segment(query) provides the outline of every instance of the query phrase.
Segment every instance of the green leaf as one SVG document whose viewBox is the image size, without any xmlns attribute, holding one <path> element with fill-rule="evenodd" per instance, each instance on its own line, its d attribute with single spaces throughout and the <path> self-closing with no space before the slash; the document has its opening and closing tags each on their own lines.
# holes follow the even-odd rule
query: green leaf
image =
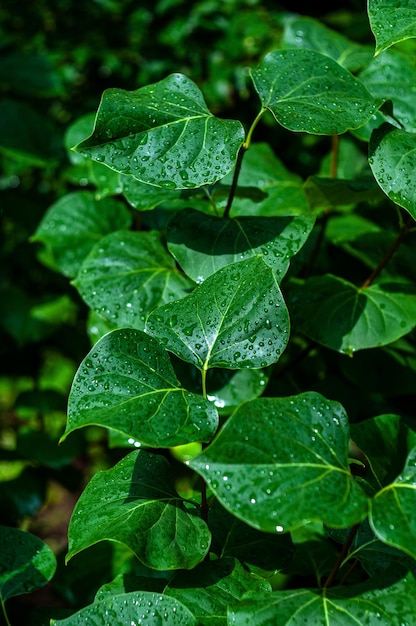
<svg viewBox="0 0 416 626">
<path fill-rule="evenodd" d="M 416 446 L 408 455 L 404 469 L 397 477 L 395 481 L 378 492 L 371 502 L 370 517 L 370 522 L 373 529 L 378 538 L 385 543 L 398 548 L 416 559 L 416 520 L 414 514 L 416 502 Z"/>
<path fill-rule="evenodd" d="M 286 21 L 282 41 L 283 48 L 295 48 L 300 49 L 313 50 L 329 57 L 330 57 L 340 65 L 351 71 L 356 71 L 361 67 L 367 65 L 373 55 L 373 51 L 370 47 L 364 46 L 348 39 L 339 33 L 327 27 L 318 21 L 308 17 L 291 17 Z"/>
<path fill-rule="evenodd" d="M 129 547 L 146 566 L 160 570 L 191 569 L 203 560 L 208 551 L 210 542 L 210 533 L 205 523 L 194 510 L 186 506 L 175 490 L 172 481 L 172 470 L 164 457 L 143 451 L 133 451 L 112 468 L 95 474 L 80 497 L 74 509 L 68 531 L 69 546 L 67 561 L 81 551 L 101 541 L 106 540 L 119 542 Z"/>
<path fill-rule="evenodd" d="M 335 179 L 312 176 L 306 180 L 304 187 L 304 191 L 307 198 L 312 209 L 327 209 L 332 207 L 354 205 L 360 202 L 367 202 L 382 199 L 383 195 L 375 182 L 373 177 L 368 177 L 352 180 Z"/>
<path fill-rule="evenodd" d="M 31 97 L 42 97 L 49 98 L 58 96 L 62 98 L 63 94 L 63 86 L 60 74 L 54 68 L 50 57 L 45 55 L 32 52 L 28 53 L 20 51 L 6 53 L 7 47 L 5 46 L 2 57 L 0 60 L 0 78 L 2 89 L 10 93 L 16 93 Z"/>
<path fill-rule="evenodd" d="M 68 401 L 68 420 L 63 438 L 76 429 L 89 425 L 97 425 L 113 429 L 147 445 L 157 447 L 168 447 L 196 441 L 209 441 L 217 428 L 218 418 L 214 405 L 195 394 L 188 392 L 180 386 L 168 356 L 156 340 L 137 330 L 124 329 L 112 331 L 99 340 L 81 364 L 75 376 Z"/>
<path fill-rule="evenodd" d="M 51 626 L 109 626 L 125 626 L 129 624 L 142 624 L 148 626 L 197 626 L 196 620 L 185 606 L 173 598 L 152 592 L 141 591 L 116 595 L 87 606 L 66 619 L 51 621 Z"/>
<path fill-rule="evenodd" d="M 207 398 L 215 404 L 220 414 L 228 414 L 242 402 L 253 399 L 262 395 L 269 380 L 271 372 L 266 369 L 245 369 L 237 370 L 213 369 L 209 371 L 207 378 Z"/>
<path fill-rule="evenodd" d="M 393 3 L 388 0 L 368 0 L 368 14 L 371 28 L 376 39 L 376 55 L 382 51 L 395 44 L 406 39 L 416 37 L 416 6 L 414 0 L 401 0 Z"/>
<path fill-rule="evenodd" d="M 54 203 L 49 209 L 41 221 L 32 239 L 36 241 L 40 241 L 47 246 L 58 269 L 66 276 L 73 277 L 77 274 L 83 261 L 95 244 L 105 235 L 119 229 L 129 228 L 131 221 L 131 216 L 124 205 L 113 199 L 107 198 L 97 200 L 92 192 L 82 191 L 65 195 Z"/>
<path fill-rule="evenodd" d="M 277 50 L 268 54 L 257 69 L 252 71 L 253 82 L 264 108 L 270 110 L 279 123 L 290 130 L 322 135 L 340 134 L 350 129 L 358 128 L 366 123 L 380 106 L 381 102 L 373 98 L 361 82 L 330 58 L 312 50 Z"/>
<path fill-rule="evenodd" d="M 360 288 L 341 278 L 328 274 L 308 279 L 291 293 L 290 299 L 294 318 L 299 325 L 299 329 L 310 338 L 327 347 L 350 355 L 355 351 L 389 344 L 413 329 L 416 324 L 416 289 L 412 284 L 404 282 L 381 282 L 365 288 Z"/>
<path fill-rule="evenodd" d="M 274 533 L 287 532 L 310 521 L 321 521 L 331 527 L 346 527 L 363 519 L 367 513 L 367 499 L 350 474 L 348 462 L 348 443 L 349 437 L 347 417 L 341 405 L 312 391 L 296 396 L 281 398 L 263 398 L 244 403 L 231 416 L 212 443 L 201 454 L 190 461 L 188 465 L 201 474 L 225 508 L 237 517 L 255 528 Z"/>
<path fill-rule="evenodd" d="M 43 586 L 53 577 L 56 567 L 56 559 L 51 549 L 37 537 L 28 533 L 15 528 L 0 526 L 0 596 L 2 604 L 9 598 L 30 592 Z"/>
<path fill-rule="evenodd" d="M 253 368 L 265 367 L 278 360 L 288 341 L 289 323 L 288 313 L 273 272 L 259 256 L 224 267 L 208 278 L 188 296 L 180 301 L 169 304 L 154 311 L 147 320 L 146 331 L 159 339 L 168 350 L 202 370 L 214 367 L 223 367 L 233 369 L 248 367 Z"/>
<path fill-rule="evenodd" d="M 262 254 L 264 262 L 275 272 L 276 278 L 279 282 L 288 270 L 291 257 L 295 255 L 306 241 L 314 225 L 314 217 L 299 216 L 283 217 L 249 217 L 223 218 L 203 214 L 192 209 L 185 209 L 175 215 L 169 223 L 168 232 L 168 248 L 185 272 L 198 284 L 226 265 Z"/>
<path fill-rule="evenodd" d="M 209 505 L 208 521 L 212 536 L 211 552 L 215 553 L 220 557 L 234 557 L 240 561 L 269 571 L 282 570 L 291 561 L 294 551 L 294 546 L 290 534 L 279 535 L 262 532 L 248 525 L 232 515 L 218 503 L 218 499 Z"/>
<path fill-rule="evenodd" d="M 263 143 L 256 143 L 251 145 L 250 149 L 245 153 L 238 180 L 237 194 L 240 193 L 242 197 L 235 198 L 231 212 L 233 216 L 251 215 L 256 216 L 301 215 L 310 214 L 310 209 L 303 191 L 303 182 L 300 176 L 288 171 L 281 161 L 277 158 L 269 144 Z M 244 196 L 250 188 L 257 188 L 267 195 L 263 200 Z M 226 184 L 231 184 L 233 178 L 229 175 L 220 182 Z"/>
<path fill-rule="evenodd" d="M 258 594 L 257 597 L 248 598 L 229 610 L 228 623 L 234 626 L 263 626 L 277 623 L 282 626 L 288 626 L 294 624 L 310 624 L 326 626 L 355 626 L 367 624 L 381 626 L 392 626 L 392 624 L 411 624 L 416 610 L 415 592 L 416 586 L 413 576 L 410 576 L 392 584 L 380 580 L 378 588 L 368 590 L 369 585 L 353 585 L 320 590 L 310 589 L 301 589 L 278 591 L 271 594 Z"/>
<path fill-rule="evenodd" d="M 173 74 L 163 80 L 131 92 L 118 89 L 109 89 L 105 91 L 98 111 L 93 134 L 75 148 L 83 154 L 108 166 L 116 171 L 128 174 L 145 183 L 170 189 L 192 188 L 214 183 L 228 173 L 235 163 L 237 152 L 244 139 L 244 131 L 239 121 L 217 119 L 207 108 L 200 90 L 189 78 L 180 74 Z"/>
<path fill-rule="evenodd" d="M 196 619 L 199 626 L 224 626 L 227 622 L 227 607 L 234 604 L 248 591 L 260 593 L 269 591 L 270 587 L 268 582 L 255 576 L 247 571 L 234 559 L 227 557 L 215 561 L 202 564 L 198 566 L 191 572 L 184 572 L 177 575 L 170 581 L 166 589 L 165 594 L 178 600 L 190 610 Z"/>
<path fill-rule="evenodd" d="M 416 165 L 416 134 L 405 131 L 386 123 L 375 130 L 371 136 L 369 148 L 369 163 L 378 184 L 391 200 L 408 211 L 412 217 L 416 219 L 416 196 L 413 178 Z"/>
<path fill-rule="evenodd" d="M 173 300 L 181 299 L 193 288 L 193 283 L 178 271 L 172 258 L 166 251 L 161 240 L 161 235 L 158 231 L 142 232 L 116 231 L 102 238 L 92 250 L 83 263 L 74 284 L 87 304 L 109 323 L 120 328 L 129 327 L 141 330 L 145 327 L 146 316 L 154 309 Z"/>
</svg>

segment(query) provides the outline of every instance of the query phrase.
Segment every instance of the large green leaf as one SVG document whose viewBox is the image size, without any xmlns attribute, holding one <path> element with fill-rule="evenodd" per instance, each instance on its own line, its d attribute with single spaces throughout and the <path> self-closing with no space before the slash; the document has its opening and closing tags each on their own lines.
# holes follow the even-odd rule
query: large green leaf
<svg viewBox="0 0 416 626">
<path fill-rule="evenodd" d="M 174 260 L 166 251 L 161 240 L 161 234 L 156 231 L 142 232 L 116 231 L 106 236 L 94 247 L 82 265 L 74 283 L 86 303 L 102 317 L 114 326 L 135 328 L 140 330 L 144 328 L 147 315 L 154 309 L 173 300 L 181 299 L 194 287 L 193 283 L 176 268 Z"/>
<path fill-rule="evenodd" d="M 399 42 L 409 38 L 416 37 L 416 5 L 415 0 L 400 0 L 400 2 L 391 2 L 391 0 L 368 0 L 368 14 L 371 28 L 376 39 L 376 54 Z"/>
<path fill-rule="evenodd" d="M 247 367 L 254 368 L 264 367 L 278 360 L 288 341 L 289 327 L 288 313 L 273 271 L 266 264 L 260 256 L 226 266 L 209 277 L 186 298 L 157 309 L 149 316 L 146 326 L 147 332 L 159 339 L 168 350 L 202 370 L 214 367 L 235 369 Z"/>
<path fill-rule="evenodd" d="M 300 216 L 274 217 L 249 217 L 223 218 L 207 215 L 192 209 L 185 209 L 173 217 L 169 224 L 168 233 L 168 248 L 186 273 L 195 281 L 199 283 L 226 265 L 262 254 L 265 263 L 274 270 L 277 280 L 280 281 L 288 270 L 291 257 L 295 255 L 304 244 L 314 226 L 314 217 Z"/>
<path fill-rule="evenodd" d="M 50 207 L 41 221 L 33 237 L 33 241 L 40 241 L 46 245 L 52 256 L 53 261 L 63 274 L 70 277 L 76 276 L 84 260 L 95 244 L 105 235 L 119 229 L 130 228 L 132 217 L 123 204 L 111 198 L 104 198 L 98 201 L 92 192 L 82 191 L 68 194 L 62 197 Z"/>
<path fill-rule="evenodd" d="M 239 518 L 256 528 L 269 532 L 286 532 L 311 521 L 321 521 L 331 527 L 346 527 L 363 519 L 367 513 L 367 499 L 350 474 L 348 462 L 348 443 L 349 437 L 347 416 L 342 406 L 314 392 L 310 392 L 291 397 L 257 399 L 243 404 L 234 412 L 213 442 L 201 454 L 190 461 L 189 465 L 202 475 L 225 508 Z"/>
<path fill-rule="evenodd" d="M 374 99 L 362 83 L 346 70 L 330 58 L 312 50 L 277 50 L 268 54 L 257 69 L 252 71 L 253 81 L 264 108 L 269 109 L 279 123 L 290 130 L 323 135 L 340 134 L 350 129 L 358 128 L 368 121 L 382 102 Z"/>
<path fill-rule="evenodd" d="M 80 497 L 73 511 L 68 532 L 69 547 L 67 560 L 83 550 L 103 540 L 109 540 L 122 543 L 129 547 L 146 566 L 159 570 L 191 569 L 204 558 L 208 551 L 210 542 L 210 533 L 206 525 L 193 508 L 185 505 L 173 486 L 171 468 L 163 456 L 144 451 L 137 450 L 130 453 L 112 468 L 95 474 Z"/>
<path fill-rule="evenodd" d="M 45 585 L 53 577 L 56 567 L 56 559 L 51 549 L 37 537 L 31 534 L 12 527 L 0 526 L 0 597 L 2 605 L 9 598 L 30 592 Z"/>
<path fill-rule="evenodd" d="M 369 148 L 369 162 L 374 175 L 382 190 L 397 204 L 405 209 L 416 219 L 416 194 L 413 179 L 416 166 L 416 134 L 395 127 L 386 123 L 374 131 L 371 136 Z"/>
<path fill-rule="evenodd" d="M 289 171 L 277 157 L 269 144 L 263 143 L 253 143 L 244 156 L 238 180 L 237 194 L 240 193 L 242 197 L 235 196 L 231 212 L 233 216 L 251 215 L 256 216 L 301 215 L 310 214 L 310 209 L 303 191 L 303 181 L 301 177 Z M 249 196 L 244 197 L 251 188 L 259 188 L 266 196 L 258 198 Z M 231 185 L 232 179 L 231 174 L 220 182 Z"/>
<path fill-rule="evenodd" d="M 191 572 L 184 572 L 177 575 L 170 581 L 164 593 L 175 598 L 187 607 L 195 617 L 199 626 L 225 626 L 227 615 L 227 607 L 236 603 L 246 592 L 251 591 L 258 593 L 263 593 L 269 591 L 270 587 L 269 583 L 265 580 L 255 576 L 244 569 L 240 563 L 234 559 L 227 557 L 199 565 Z"/>
<path fill-rule="evenodd" d="M 198 395 L 185 391 L 177 379 L 168 356 L 155 339 L 137 330 L 125 329 L 112 331 L 99 340 L 81 364 L 75 376 L 69 398 L 67 423 L 64 437 L 74 430 L 89 425 L 97 425 L 113 429 L 133 439 L 154 447 L 168 447 L 196 441 L 209 441 L 217 428 L 218 418 L 215 406 Z"/>
<path fill-rule="evenodd" d="M 355 71 L 369 62 L 373 54 L 372 48 L 358 44 L 335 31 L 330 29 L 320 22 L 309 17 L 297 16 L 288 19 L 285 24 L 282 41 L 283 48 L 297 48 L 313 50 L 330 57 L 340 65 L 351 71 Z"/>
<path fill-rule="evenodd" d="M 110 626 L 121 626 L 141 624 L 147 626 L 197 626 L 195 619 L 187 608 L 176 599 L 149 591 L 140 591 L 111 596 L 84 608 L 66 619 L 51 621 L 51 626 Z"/>
<path fill-rule="evenodd" d="M 81 153 L 107 165 L 114 170 L 131 175 L 142 182 L 165 188 L 191 188 L 213 183 L 227 174 L 235 163 L 237 152 L 244 139 L 244 132 L 241 124 L 233 120 L 224 120 L 214 117 L 207 108 L 200 90 L 189 78 L 180 74 L 173 74 L 159 82 L 130 92 L 118 89 L 109 89 L 105 91 L 98 111 L 93 134 L 75 148 Z"/>
<path fill-rule="evenodd" d="M 409 454 L 404 468 L 395 481 L 378 492 L 372 500 L 370 514 L 370 523 L 375 533 L 383 542 L 396 547 L 410 555 L 416 560 L 416 519 L 414 514 L 416 505 L 416 446 Z"/>
<path fill-rule="evenodd" d="M 281 626 L 295 626 L 302 624 L 325 626 L 378 626 L 407 625 L 413 622 L 416 609 L 416 585 L 413 575 L 392 584 L 380 580 L 378 588 L 367 590 L 371 585 L 356 585 L 317 590 L 301 589 L 278 591 L 271 594 L 262 594 L 243 601 L 238 605 L 229 610 L 228 624 L 235 626 L 263 626 L 274 624 Z"/>
<path fill-rule="evenodd" d="M 297 322 L 300 330 L 312 339 L 331 349 L 350 354 L 357 350 L 385 345 L 394 341 L 411 331 L 416 324 L 416 289 L 412 284 L 404 282 L 381 282 L 365 288 L 360 288 L 341 278 L 328 274 L 307 279 L 303 284 L 293 289 L 290 297 L 293 315 Z"/>
</svg>

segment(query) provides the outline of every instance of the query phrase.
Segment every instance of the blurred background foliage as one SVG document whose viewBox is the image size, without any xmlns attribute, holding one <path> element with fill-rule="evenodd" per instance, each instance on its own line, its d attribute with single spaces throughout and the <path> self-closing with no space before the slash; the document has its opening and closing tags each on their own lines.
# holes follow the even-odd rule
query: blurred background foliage
<svg viewBox="0 0 416 626">
<path fill-rule="evenodd" d="M 183 72 L 200 86 L 213 113 L 251 123 L 259 108 L 247 73 L 268 51 L 278 48 L 285 20 L 293 13 L 309 15 L 359 42 L 372 44 L 364 3 L 360 0 L 339 3 L 277 2 L 273 0 L 91 0 L 85 3 L 72 0 L 40 0 L 24 3 L 3 0 L 0 6 L 0 213 L 1 225 L 0 318 L 0 523 L 27 529 L 43 538 L 59 555 L 61 564 L 53 585 L 9 606 L 11 615 L 21 615 L 22 605 L 65 604 L 76 607 L 87 605 L 98 585 L 111 577 L 111 568 L 120 573 L 127 558 L 123 550 L 105 545 L 96 546 L 94 557 L 97 571 L 92 584 L 90 565 L 83 577 L 82 555 L 72 560 L 67 568 L 62 566 L 66 545 L 66 527 L 76 498 L 92 473 L 114 461 L 117 450 L 108 450 L 102 432 L 91 429 L 77 435 L 58 448 L 57 443 L 65 424 L 66 400 L 74 372 L 91 345 L 85 330 L 86 307 L 67 279 L 41 262 L 40 248 L 30 240 L 42 216 L 51 204 L 68 192 L 88 185 L 88 179 L 79 178 L 68 158 L 64 140 L 67 129 L 79 116 L 96 111 L 103 90 L 111 86 L 133 90 L 161 79 L 173 72 Z M 285 142 L 285 131 L 275 125 L 263 125 L 255 140 L 272 139 L 282 149 L 279 158 L 302 175 L 315 174 L 328 147 L 328 140 L 302 135 Z"/>
</svg>

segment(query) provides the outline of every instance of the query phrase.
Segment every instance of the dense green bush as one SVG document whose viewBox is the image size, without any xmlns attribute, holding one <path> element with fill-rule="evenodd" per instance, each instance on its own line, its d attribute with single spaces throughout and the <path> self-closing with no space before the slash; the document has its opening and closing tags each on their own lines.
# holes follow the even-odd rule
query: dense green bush
<svg viewBox="0 0 416 626">
<path fill-rule="evenodd" d="M 90 5 L 81 30 L 74 14 L 65 28 L 75 42 L 73 59 L 58 34 L 63 27 L 45 5 L 40 15 L 46 28 L 20 56 L 11 49 L 5 59 L 3 118 L 0 140 L 5 168 L 3 186 L 14 207 L 6 210 L 4 259 L 14 270 L 2 276 L 2 324 L 9 370 L 2 378 L 6 410 L 2 435 L 1 597 L 3 602 L 52 582 L 45 605 L 62 598 L 66 606 L 37 612 L 31 623 L 71 624 L 411 624 L 415 615 L 416 501 L 414 403 L 416 299 L 414 248 L 416 204 L 413 182 L 416 125 L 413 2 L 368 1 L 368 17 L 352 5 L 319 21 L 254 1 L 184 3 L 162 0 L 154 8 L 105 2 Z M 49 531 L 57 526 L 51 499 L 71 514 L 65 567 L 62 561 L 62 536 L 54 541 Z M 78 77 L 85 73 L 106 80 L 117 74 L 119 86 L 106 89 L 95 115 L 94 90 Z M 111 37 L 98 29 L 87 43 L 82 37 L 97 17 L 98 9 L 112 18 Z M 87 94 L 75 120 L 70 105 Z M 16 27 L 12 44 L 26 46 Z M 10 601 L 18 620 L 25 610 Z M 72 379 L 66 417 L 63 406 Z M 16 80 L 16 69 L 31 80 Z M 51 205 L 37 224 L 47 199 Z M 144 36 L 155 27 L 154 41 Z M 68 164 L 60 150 L 68 148 Z"/>
</svg>

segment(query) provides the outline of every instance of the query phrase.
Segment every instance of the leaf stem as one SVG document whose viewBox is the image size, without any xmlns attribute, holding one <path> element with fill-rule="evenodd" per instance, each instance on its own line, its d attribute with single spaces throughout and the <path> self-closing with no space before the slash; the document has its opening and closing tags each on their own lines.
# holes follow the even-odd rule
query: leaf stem
<svg viewBox="0 0 416 626">
<path fill-rule="evenodd" d="M 363 289 L 370 286 L 379 275 L 383 269 L 387 264 L 390 260 L 398 248 L 405 236 L 407 232 L 414 223 L 413 217 L 409 217 L 407 221 L 403 225 L 398 235 L 393 243 L 385 255 L 381 260 L 377 266 L 370 275 L 364 282 L 361 286 L 361 289 Z"/>
<path fill-rule="evenodd" d="M 328 576 L 323 586 L 324 590 L 328 588 L 332 585 L 337 574 L 344 560 L 348 554 L 349 550 L 359 528 L 359 524 L 355 524 L 351 529 L 343 546 L 336 562 L 332 570 Z"/>
<path fill-rule="evenodd" d="M 253 133 L 258 123 L 263 116 L 267 109 L 266 108 L 262 108 L 251 125 L 249 130 L 245 142 L 241 146 L 238 153 L 232 181 L 230 191 L 227 202 L 223 217 L 228 219 L 230 212 L 231 208 L 235 195 L 237 187 L 239 175 L 241 170 L 242 161 L 245 153 L 250 147 Z"/>
<path fill-rule="evenodd" d="M 11 624 L 8 618 L 7 612 L 6 610 L 5 603 L 2 598 L 1 600 L 1 604 L 2 610 L 5 620 L 6 626 L 11 626 Z"/>
<path fill-rule="evenodd" d="M 208 515 L 209 507 L 207 499 L 207 485 L 204 479 L 201 476 L 201 517 L 207 524 L 208 520 Z M 207 400 L 207 386 L 206 388 L 207 370 L 205 366 L 201 371 L 202 393 L 204 399 Z M 202 449 L 206 448 L 206 444 L 202 444 Z"/>
</svg>

